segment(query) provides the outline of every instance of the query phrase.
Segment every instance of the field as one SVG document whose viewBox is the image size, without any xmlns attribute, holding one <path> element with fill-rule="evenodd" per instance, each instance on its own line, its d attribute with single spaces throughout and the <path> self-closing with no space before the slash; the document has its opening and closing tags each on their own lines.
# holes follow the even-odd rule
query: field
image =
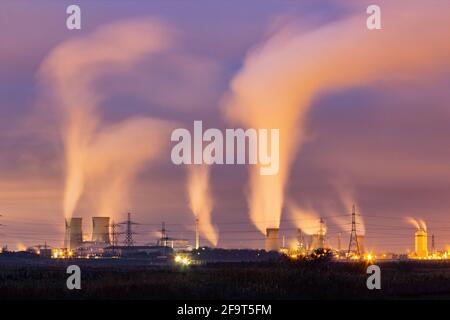
<svg viewBox="0 0 450 320">
<path fill-rule="evenodd" d="M 198 266 L 179 267 L 171 266 L 154 266 L 142 261 L 88 261 L 84 260 L 39 262 L 17 259 L 0 259 L 0 299 L 187 299 L 343 299 L 443 299 L 450 298 L 450 264 L 443 262 L 391 262 L 377 263 L 381 268 L 382 290 L 368 290 L 366 286 L 366 265 L 362 263 L 343 263 L 324 261 L 308 261 L 293 263 L 289 261 L 260 263 L 221 263 Z M 80 265 L 82 272 L 82 290 L 67 290 L 66 285 L 66 267 L 71 264 Z"/>
</svg>

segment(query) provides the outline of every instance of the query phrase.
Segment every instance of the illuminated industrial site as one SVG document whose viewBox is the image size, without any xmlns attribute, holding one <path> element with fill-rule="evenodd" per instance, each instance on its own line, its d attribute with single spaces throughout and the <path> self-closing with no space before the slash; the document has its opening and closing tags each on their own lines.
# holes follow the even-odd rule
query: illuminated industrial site
<svg viewBox="0 0 450 320">
<path fill-rule="evenodd" d="M 116 223 L 109 217 L 92 217 L 91 233 L 83 232 L 84 228 L 82 217 L 73 217 L 65 222 L 65 232 L 62 246 L 51 246 L 46 242 L 19 250 L 9 250 L 7 244 L 3 248 L 3 254 L 27 254 L 44 258 L 59 259 L 126 259 L 135 257 L 146 258 L 154 262 L 164 264 L 179 264 L 204 263 L 201 254 L 203 249 L 214 250 L 208 241 L 200 237 L 201 221 L 195 218 L 195 231 L 186 233 L 187 238 L 181 238 L 171 237 L 167 227 L 172 228 L 163 222 L 160 229 L 153 234 L 159 233 L 159 238 L 145 243 L 135 243 L 134 236 L 139 233 L 134 230 L 146 227 L 132 220 L 129 212 L 124 221 Z M 338 231 L 334 240 L 328 232 L 326 221 L 322 218 L 315 220 L 308 220 L 308 230 L 292 229 L 268 228 L 264 237 L 259 241 L 264 243 L 264 248 L 246 247 L 248 251 L 242 254 L 242 259 L 252 261 L 261 251 L 276 253 L 293 260 L 304 259 L 313 259 L 322 255 L 330 255 L 334 260 L 339 262 L 429 260 L 447 260 L 450 256 L 450 251 L 436 247 L 436 239 L 434 234 L 429 234 L 425 220 L 410 218 L 405 218 L 405 222 L 413 226 L 416 230 L 408 229 L 409 235 L 404 236 L 411 242 L 410 250 L 403 252 L 380 251 L 366 247 L 366 233 L 358 232 L 358 221 L 363 221 L 360 214 L 353 205 L 351 214 L 342 216 L 349 216 L 350 232 Z M 218 254 L 212 261 L 226 261 L 228 257 Z M 224 250 L 237 250 L 239 249 L 230 247 Z M 368 239 L 372 238 L 368 229 Z"/>
<path fill-rule="evenodd" d="M 250 300 L 450 298 L 450 199 L 449 195 L 450 79 L 450 1 L 390 0 L 369 1 L 315 0 L 224 0 L 80 1 L 28 0 L 2 0 L 0 11 L 0 297 L 35 299 L 185 299 Z"/>
</svg>

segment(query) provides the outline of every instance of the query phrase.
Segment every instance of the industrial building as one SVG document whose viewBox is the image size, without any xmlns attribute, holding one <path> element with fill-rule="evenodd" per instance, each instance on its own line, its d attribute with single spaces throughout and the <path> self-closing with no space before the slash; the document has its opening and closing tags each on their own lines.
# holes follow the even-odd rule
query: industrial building
<svg viewBox="0 0 450 320">
<path fill-rule="evenodd" d="M 155 244 L 135 245 L 132 236 L 135 232 L 131 231 L 131 226 L 140 224 L 131 221 L 129 213 L 127 221 L 117 224 L 111 223 L 110 217 L 92 217 L 92 232 L 89 237 L 83 233 L 83 221 L 81 217 L 75 217 L 65 220 L 64 248 L 52 249 L 46 245 L 38 245 L 28 248 L 28 252 L 42 257 L 65 258 L 133 257 L 166 260 L 171 256 L 192 254 L 193 246 L 188 239 L 171 238 L 167 235 L 164 222 L 162 225 L 160 238 Z M 267 228 L 264 240 L 266 253 L 285 254 L 292 257 L 305 257 L 314 254 L 316 250 L 323 249 L 328 252 L 332 252 L 335 259 L 356 260 L 364 259 L 372 260 L 378 256 L 372 252 L 366 252 L 365 245 L 365 235 L 357 233 L 356 222 L 356 211 L 353 206 L 352 217 L 352 226 L 348 247 L 341 248 L 341 232 L 338 233 L 337 248 L 332 248 L 327 240 L 327 231 L 324 220 L 320 218 L 317 232 L 308 236 L 303 233 L 302 229 L 297 228 L 295 238 L 296 242 L 286 245 L 286 236 L 282 235 L 284 245 L 280 246 L 280 228 Z M 399 255 L 392 253 L 383 253 L 379 255 L 378 259 L 396 259 L 401 256 L 411 259 L 447 259 L 449 252 L 436 250 L 434 242 L 434 234 L 431 238 L 432 250 L 428 251 L 427 231 L 425 222 L 421 220 L 422 224 L 414 224 L 418 227 L 414 234 L 414 252 L 407 255 Z M 196 219 L 195 238 L 195 246 L 199 246 L 199 232 L 198 219 Z M 125 238 L 122 245 L 117 245 L 117 234 L 123 234 Z M 116 226 L 124 225 L 124 232 L 117 233 Z M 198 248 L 195 252 L 200 255 Z"/>
<path fill-rule="evenodd" d="M 163 223 L 162 235 L 161 239 L 154 245 L 145 245 L 139 246 L 135 245 L 132 236 L 134 232 L 131 229 L 131 225 L 137 224 L 130 220 L 130 215 L 128 215 L 128 220 L 122 223 L 126 228 L 124 245 L 117 245 L 117 239 L 116 224 L 111 224 L 111 217 L 92 217 L 92 233 L 90 239 L 83 241 L 82 218 L 76 217 L 66 220 L 65 227 L 66 225 L 64 244 L 64 248 L 60 249 L 54 249 L 51 257 L 58 258 L 72 258 L 76 257 L 85 258 L 112 257 L 130 257 L 151 258 L 163 260 L 177 252 L 185 252 L 193 250 L 186 239 L 176 239 L 167 237 Z M 48 251 L 44 253 L 48 256 Z"/>
<path fill-rule="evenodd" d="M 324 220 L 320 217 L 319 224 L 319 229 L 316 234 L 312 234 L 310 241 L 309 250 L 314 251 L 312 250 L 328 248 L 329 247 L 327 243 L 326 242 L 326 230 L 324 224 Z"/>
<path fill-rule="evenodd" d="M 297 253 L 303 256 L 304 254 L 305 256 L 307 252 L 307 248 L 305 242 L 304 236 L 302 231 L 299 227 L 297 230 Z"/>
</svg>

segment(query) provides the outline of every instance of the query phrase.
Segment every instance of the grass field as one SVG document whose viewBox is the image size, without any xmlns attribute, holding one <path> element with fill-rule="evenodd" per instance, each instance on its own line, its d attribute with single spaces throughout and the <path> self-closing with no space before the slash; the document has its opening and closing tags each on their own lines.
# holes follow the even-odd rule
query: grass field
<svg viewBox="0 0 450 320">
<path fill-rule="evenodd" d="M 284 262 L 250 263 L 222 263 L 184 267 L 155 266 L 136 263 L 93 261 L 80 260 L 38 263 L 18 260 L 0 262 L 0 299 L 283 299 L 405 299 L 450 298 L 450 263 L 402 262 L 391 262 L 377 263 L 381 268 L 382 290 L 368 290 L 366 286 L 366 265 L 362 263 L 344 263 L 320 261 L 307 261 L 296 263 Z M 66 285 L 66 267 L 71 264 L 78 264 L 82 271 L 82 290 L 67 290 Z"/>
</svg>

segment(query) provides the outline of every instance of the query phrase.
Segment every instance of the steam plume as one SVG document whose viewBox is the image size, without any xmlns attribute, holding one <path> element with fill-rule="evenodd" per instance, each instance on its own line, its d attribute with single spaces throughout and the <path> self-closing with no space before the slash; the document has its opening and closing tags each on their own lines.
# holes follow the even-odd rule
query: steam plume
<svg viewBox="0 0 450 320">
<path fill-rule="evenodd" d="M 418 221 L 422 229 L 422 230 L 427 231 L 427 226 L 424 220 L 419 219 Z"/>
<path fill-rule="evenodd" d="M 127 188 L 145 162 L 156 157 L 162 147 L 163 136 L 168 132 L 169 124 L 149 117 L 137 117 L 115 124 L 107 124 L 100 118 L 98 109 L 104 97 L 95 86 L 96 82 L 100 77 L 113 72 L 126 71 L 144 57 L 165 49 L 169 46 L 170 33 L 165 26 L 158 22 L 145 20 L 132 20 L 113 24 L 100 28 L 92 34 L 64 42 L 51 52 L 42 65 L 39 74 L 42 84 L 51 87 L 49 104 L 56 106 L 62 119 L 61 127 L 65 156 L 65 169 L 66 173 L 63 209 L 65 217 L 71 217 L 87 185 L 91 186 L 98 202 L 98 214 L 111 215 L 124 209 Z"/>
<path fill-rule="evenodd" d="M 217 230 L 211 221 L 211 213 L 213 206 L 212 196 L 209 187 L 209 166 L 205 165 L 190 165 L 188 168 L 188 184 L 187 188 L 189 197 L 190 207 L 195 217 L 199 219 L 199 228 L 201 233 L 213 246 L 217 246 L 218 240 L 218 234 Z"/>
<path fill-rule="evenodd" d="M 250 216 L 254 224 L 263 233 L 267 227 L 278 227 L 284 200 L 284 191 L 292 162 L 303 140 L 304 122 L 313 99 L 324 92 L 365 84 L 388 77 L 416 80 L 418 75 L 424 76 L 427 72 L 438 71 L 449 67 L 450 44 L 447 40 L 450 22 L 446 9 L 423 4 L 419 1 L 410 1 L 407 6 L 393 6 L 388 3 L 383 5 L 383 31 L 370 31 L 365 28 L 366 16 L 361 14 L 333 23 L 312 31 L 304 32 L 294 25 L 289 25 L 281 29 L 263 43 L 251 50 L 245 60 L 243 67 L 231 82 L 230 92 L 225 101 L 225 115 L 229 121 L 248 127 L 257 128 L 280 128 L 280 169 L 278 174 L 273 176 L 260 176 L 258 166 L 250 166 L 248 202 Z"/>
<path fill-rule="evenodd" d="M 427 231 L 427 227 L 425 221 L 420 219 L 416 219 L 411 217 L 407 217 L 409 218 L 406 218 L 406 221 L 412 225 L 418 230 L 420 230 Z"/>
<path fill-rule="evenodd" d="M 317 234 L 320 229 L 320 218 L 319 214 L 315 211 L 311 209 L 305 209 L 301 208 L 290 202 L 288 206 L 289 211 L 295 222 L 296 227 L 301 229 L 304 233 L 308 235 Z M 323 230 L 326 234 L 326 228 L 324 224 Z"/>
<path fill-rule="evenodd" d="M 356 228 L 359 235 L 365 235 L 366 230 L 365 229 L 364 219 L 363 218 L 356 199 L 355 191 L 349 183 L 345 182 L 345 179 L 338 180 L 332 182 L 338 194 L 340 201 L 344 205 L 346 217 L 340 217 L 334 216 L 333 219 L 340 227 L 343 230 L 347 232 L 351 232 L 351 227 L 349 224 L 350 220 L 348 216 L 352 211 L 353 205 L 355 205 L 356 209 L 356 215 L 355 219 L 357 224 Z"/>
</svg>

